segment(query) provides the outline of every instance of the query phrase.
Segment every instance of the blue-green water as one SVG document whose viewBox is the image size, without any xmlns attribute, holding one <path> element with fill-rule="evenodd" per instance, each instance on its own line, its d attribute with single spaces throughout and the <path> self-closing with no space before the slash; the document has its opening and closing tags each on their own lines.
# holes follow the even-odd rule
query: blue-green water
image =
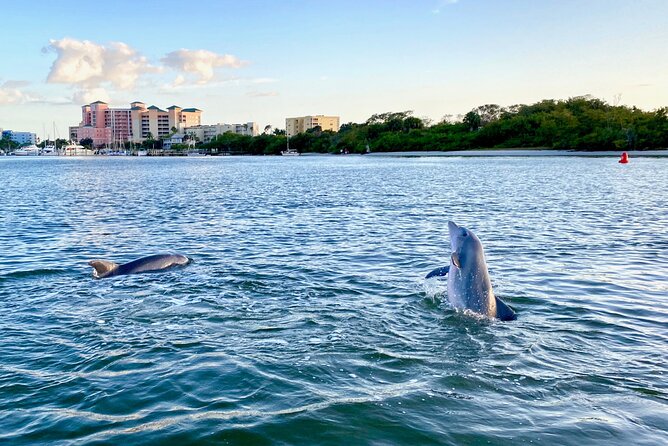
<svg viewBox="0 0 668 446">
<path fill-rule="evenodd" d="M 668 430 L 668 160 L 635 158 L 625 167 L 612 158 L 376 158 L 346 157 L 30 159 L 0 158 L 0 444 L 80 444 L 560 444 L 666 444 Z M 517 310 L 519 320 L 507 323 L 476 319 L 449 309 L 444 286 L 421 279 L 429 271 L 448 262 L 447 220 L 451 219 L 472 229 L 484 243 L 495 293 Z M 94 280 L 86 262 L 94 257 L 122 261 L 165 251 L 181 252 L 196 259 L 192 266 L 167 272 Z"/>
</svg>

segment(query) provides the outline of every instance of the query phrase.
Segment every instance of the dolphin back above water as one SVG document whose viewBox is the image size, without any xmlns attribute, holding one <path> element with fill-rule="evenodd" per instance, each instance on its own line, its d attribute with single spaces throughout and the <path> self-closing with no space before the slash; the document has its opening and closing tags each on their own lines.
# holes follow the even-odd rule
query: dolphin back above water
<svg viewBox="0 0 668 446">
<path fill-rule="evenodd" d="M 120 265 L 110 261 L 100 260 L 92 260 L 87 263 L 94 268 L 93 277 L 98 279 L 122 275 L 149 272 L 156 272 L 165 270 L 177 266 L 184 266 L 191 262 L 191 259 L 186 256 L 179 254 L 159 254 L 145 257 Z"/>
<path fill-rule="evenodd" d="M 468 310 L 505 321 L 516 319 L 515 311 L 494 295 L 481 242 L 471 231 L 450 221 L 448 224 L 452 254 L 449 266 L 438 268 L 429 273 L 426 278 L 442 276 L 447 276 L 448 286 L 448 299 L 453 307 Z"/>
</svg>

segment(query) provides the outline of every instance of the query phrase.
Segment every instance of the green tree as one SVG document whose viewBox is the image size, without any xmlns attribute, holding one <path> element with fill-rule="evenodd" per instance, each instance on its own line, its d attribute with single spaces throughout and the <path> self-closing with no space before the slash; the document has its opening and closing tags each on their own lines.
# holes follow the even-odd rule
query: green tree
<svg viewBox="0 0 668 446">
<path fill-rule="evenodd" d="M 0 150 L 6 152 L 4 153 L 9 153 L 14 151 L 15 150 L 19 147 L 19 144 L 9 138 L 0 138 Z"/>
<path fill-rule="evenodd" d="M 481 117 L 478 113 L 474 111 L 469 111 L 464 117 L 463 122 L 466 126 L 469 131 L 477 131 L 481 127 L 482 123 Z"/>
</svg>

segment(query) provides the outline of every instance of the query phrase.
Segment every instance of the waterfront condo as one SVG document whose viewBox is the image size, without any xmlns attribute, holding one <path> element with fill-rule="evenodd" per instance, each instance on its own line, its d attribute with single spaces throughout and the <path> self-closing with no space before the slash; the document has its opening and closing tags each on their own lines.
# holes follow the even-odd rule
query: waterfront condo
<svg viewBox="0 0 668 446">
<path fill-rule="evenodd" d="M 314 116 L 309 116 L 290 118 L 286 118 L 286 133 L 288 137 L 290 137 L 316 127 L 320 127 L 323 131 L 328 130 L 338 132 L 340 125 L 340 120 L 339 116 L 335 116 L 313 115 Z"/>
<path fill-rule="evenodd" d="M 194 108 L 183 108 L 173 105 L 165 111 L 153 105 L 148 107 L 144 103 L 136 101 L 130 104 L 130 108 L 110 108 L 106 102 L 98 101 L 87 105 L 82 106 L 82 119 L 80 124 L 69 128 L 70 140 L 77 141 L 92 139 L 94 147 L 97 147 L 130 141 L 138 143 L 150 138 L 159 139 L 169 135 L 174 129 L 179 133 L 187 127 L 201 125 L 201 110 Z"/>
</svg>

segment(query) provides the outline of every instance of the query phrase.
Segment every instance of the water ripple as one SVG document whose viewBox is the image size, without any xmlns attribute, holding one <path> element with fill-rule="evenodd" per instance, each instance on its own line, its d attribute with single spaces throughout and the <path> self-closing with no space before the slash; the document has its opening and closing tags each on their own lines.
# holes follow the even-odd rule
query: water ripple
<svg viewBox="0 0 668 446">
<path fill-rule="evenodd" d="M 340 444 L 343 437 L 361 444 L 662 444 L 668 433 L 668 352 L 668 242 L 667 181 L 663 180 L 668 160 L 639 158 L 626 167 L 606 158 L 447 158 L 384 159 L 352 157 L 172 159 L 0 159 L 0 172 L 6 186 L 0 216 L 0 328 L 3 334 L 0 372 L 0 442 L 11 444 Z M 422 280 L 425 273 L 448 262 L 447 221 L 452 219 L 473 229 L 484 242 L 495 292 L 518 311 L 519 320 L 505 324 L 449 308 L 444 283 Z M 93 280 L 86 262 L 95 257 L 125 262 L 153 252 L 182 251 L 196 260 L 186 268 L 164 273 Z"/>
</svg>

